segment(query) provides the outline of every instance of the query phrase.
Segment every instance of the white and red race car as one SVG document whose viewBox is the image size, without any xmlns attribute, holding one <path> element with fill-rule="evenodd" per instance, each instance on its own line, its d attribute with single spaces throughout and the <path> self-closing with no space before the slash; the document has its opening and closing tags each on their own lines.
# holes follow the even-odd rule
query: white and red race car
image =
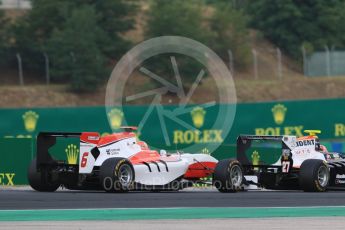
<svg viewBox="0 0 345 230">
<path fill-rule="evenodd" d="M 243 181 L 242 168 L 238 161 L 233 159 L 228 159 L 219 161 L 207 154 L 190 154 L 182 153 L 168 154 L 164 150 L 159 153 L 154 150 L 150 150 L 147 144 L 142 141 L 138 141 L 134 132 L 135 127 L 123 127 L 123 132 L 115 133 L 102 137 L 97 132 L 67 133 L 56 133 L 40 132 L 37 138 L 37 156 L 32 162 L 28 170 L 28 181 L 32 188 L 38 191 L 54 191 L 63 186 L 68 189 L 75 189 L 79 190 L 90 189 L 102 189 L 108 192 L 124 192 L 132 190 L 178 190 L 193 185 L 193 183 L 203 178 L 213 175 L 213 184 L 222 192 L 233 192 L 240 189 Z M 64 161 L 55 160 L 49 152 L 49 148 L 53 146 L 56 142 L 57 137 L 80 137 L 80 145 L 79 164 L 69 164 Z"/>
</svg>

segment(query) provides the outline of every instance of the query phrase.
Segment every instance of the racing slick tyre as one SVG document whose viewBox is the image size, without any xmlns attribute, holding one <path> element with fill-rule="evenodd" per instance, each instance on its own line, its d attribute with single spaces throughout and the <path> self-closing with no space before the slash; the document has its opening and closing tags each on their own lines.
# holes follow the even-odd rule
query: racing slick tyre
<svg viewBox="0 0 345 230">
<path fill-rule="evenodd" d="M 235 192 L 240 191 L 243 180 L 243 172 L 241 164 L 237 160 L 231 159 L 226 159 L 218 162 L 215 169 L 213 176 L 213 185 L 221 192 Z"/>
<path fill-rule="evenodd" d="M 133 188 L 135 174 L 134 173 L 134 169 L 131 163 L 127 159 L 123 158 L 111 158 L 104 161 L 100 168 L 100 182 L 103 189 L 107 192 L 127 192 Z"/>
<path fill-rule="evenodd" d="M 327 165 L 324 161 L 316 159 L 310 159 L 303 161 L 303 162 L 300 168 L 299 177 L 299 184 L 302 190 L 306 192 L 324 192 L 326 189 L 328 185 L 330 177 L 330 173 Z"/>
<path fill-rule="evenodd" d="M 53 181 L 51 174 L 49 172 L 44 170 L 45 171 L 38 172 L 36 167 L 37 163 L 37 162 L 36 158 L 34 158 L 31 163 L 28 169 L 28 178 L 29 184 L 34 190 L 42 192 L 53 192 L 57 190 L 60 186 L 60 183 L 57 181 Z"/>
</svg>

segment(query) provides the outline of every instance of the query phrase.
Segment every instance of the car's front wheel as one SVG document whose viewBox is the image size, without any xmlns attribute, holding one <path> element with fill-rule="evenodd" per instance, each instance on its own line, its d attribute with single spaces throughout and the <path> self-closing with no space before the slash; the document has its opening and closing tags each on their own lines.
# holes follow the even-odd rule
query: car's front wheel
<svg viewBox="0 0 345 230">
<path fill-rule="evenodd" d="M 235 192 L 240 190 L 243 182 L 243 172 L 242 167 L 239 161 L 232 159 L 226 159 L 218 162 L 215 169 L 213 177 L 213 185 L 221 192 Z"/>
</svg>

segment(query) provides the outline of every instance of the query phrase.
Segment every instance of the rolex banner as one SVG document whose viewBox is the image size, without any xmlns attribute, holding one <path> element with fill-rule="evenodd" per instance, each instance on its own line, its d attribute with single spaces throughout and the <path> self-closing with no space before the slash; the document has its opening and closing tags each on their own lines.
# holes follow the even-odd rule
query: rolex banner
<svg viewBox="0 0 345 230">
<path fill-rule="evenodd" d="M 321 129 L 320 139 L 326 141 L 326 146 L 333 151 L 345 152 L 345 148 L 342 142 L 345 138 L 345 99 L 331 99 L 327 100 L 294 101 L 262 103 L 246 103 L 235 105 L 224 104 L 216 105 L 209 104 L 203 105 L 192 105 L 181 108 L 176 105 L 163 106 L 157 105 L 113 107 L 115 108 L 95 107 L 46 108 L 0 109 L 0 153 L 1 157 L 0 166 L 0 185 L 26 184 L 26 170 L 29 162 L 35 154 L 35 137 L 39 131 L 66 132 L 96 131 L 103 135 L 118 131 L 121 126 L 129 125 L 139 127 L 137 134 L 138 138 L 147 142 L 153 149 L 165 149 L 172 152 L 178 150 L 186 152 L 200 152 L 212 155 L 220 159 L 235 156 L 235 147 L 236 139 L 239 134 L 274 135 L 303 135 L 303 129 Z M 72 164 L 77 162 L 79 158 L 79 141 L 74 138 L 60 140 L 50 151 L 56 157 L 67 161 Z M 276 161 L 277 155 L 266 149 L 254 149 L 250 156 L 254 162 L 264 161 L 271 162 Z"/>
<path fill-rule="evenodd" d="M 31 160 L 34 156 L 33 146 L 34 142 L 29 138 L 19 138 L 21 139 L 13 138 L 6 139 L 4 138 L 0 138 L 1 157 L 0 164 L 0 185 L 7 186 L 19 185 L 27 183 L 27 176 L 26 176 L 28 165 Z"/>
<path fill-rule="evenodd" d="M 303 129 L 318 129 L 322 131 L 319 138 L 331 139 L 345 138 L 345 99 L 334 99 L 332 100 L 318 100 L 260 103 L 243 103 L 236 106 L 223 104 L 210 106 L 195 105 L 185 109 L 184 113 L 172 113 L 180 108 L 176 106 L 164 106 L 159 109 L 148 106 L 128 106 L 106 110 L 104 107 L 41 108 L 11 109 L 0 109 L 0 137 L 35 137 L 39 131 L 63 131 L 68 132 L 97 131 L 104 135 L 117 130 L 123 125 L 140 126 L 140 138 L 154 144 L 171 146 L 175 148 L 181 145 L 191 145 L 197 143 L 215 143 L 234 144 L 238 134 L 279 135 L 303 135 Z M 231 126 L 233 122 L 231 130 L 227 130 L 223 125 Z M 233 113 L 236 113 L 232 123 Z M 226 106 L 227 110 L 221 110 Z M 217 120 L 222 122 L 215 124 Z M 224 111 L 229 113 L 220 114 Z"/>
</svg>

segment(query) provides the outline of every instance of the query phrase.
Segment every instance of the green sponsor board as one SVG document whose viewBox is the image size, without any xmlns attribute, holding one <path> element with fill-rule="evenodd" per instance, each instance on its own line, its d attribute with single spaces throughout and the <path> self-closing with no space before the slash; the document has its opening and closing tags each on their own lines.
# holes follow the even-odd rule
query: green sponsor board
<svg viewBox="0 0 345 230">
<path fill-rule="evenodd" d="M 184 145 L 205 144 L 215 144 L 219 143 L 232 144 L 236 142 L 236 138 L 239 133 L 265 135 L 278 135 L 287 134 L 302 136 L 304 129 L 322 129 L 321 139 L 345 138 L 345 99 L 324 100 L 296 101 L 261 103 L 245 103 L 237 105 L 236 114 L 231 131 L 225 134 L 224 130 L 228 127 L 223 127 L 222 124 L 214 124 L 218 117 L 222 117 L 225 122 L 228 114 L 218 114 L 224 106 L 234 111 L 235 105 L 221 104 L 204 108 L 200 105 L 190 105 L 185 113 L 177 116 L 183 123 L 179 123 L 168 117 L 163 117 L 169 141 L 165 140 L 163 127 L 159 119 L 158 112 L 154 110 L 147 118 L 140 132 L 140 138 L 151 143 L 171 145 L 171 149 Z M 117 129 L 122 125 L 129 125 L 138 126 L 148 110 L 150 106 L 125 106 L 121 109 L 115 108 L 107 113 L 104 107 L 41 108 L 15 109 L 0 109 L 0 137 L 35 137 L 39 131 L 65 131 L 69 132 L 96 131 L 105 134 Z M 177 106 L 163 106 L 164 110 L 172 112 L 178 108 Z M 189 124 L 188 129 L 184 124 Z"/>
<path fill-rule="evenodd" d="M 11 186 L 16 185 L 27 184 L 27 171 L 30 164 L 31 160 L 35 158 L 36 152 L 36 142 L 34 138 L 0 138 L 1 159 L 0 162 L 0 185 L 5 186 Z M 56 159 L 63 160 L 71 164 L 78 164 L 79 158 L 79 139 L 74 138 L 70 139 L 63 138 L 58 141 L 56 145 L 49 150 L 52 156 Z"/>
<path fill-rule="evenodd" d="M 103 136 L 119 129 L 121 125 L 141 126 L 138 138 L 146 142 L 154 149 L 165 149 L 171 152 L 182 150 L 194 153 L 199 152 L 210 154 L 219 159 L 227 158 L 236 156 L 236 139 L 239 134 L 274 135 L 303 135 L 303 129 L 319 129 L 323 131 L 319 136 L 321 140 L 329 140 L 336 141 L 336 144 L 330 142 L 325 145 L 331 150 L 345 152 L 345 146 L 341 141 L 345 139 L 345 99 L 330 99 L 328 100 L 294 101 L 261 103 L 246 103 L 234 105 L 224 104 L 211 106 L 193 105 L 186 107 L 184 113 L 178 113 L 177 117 L 166 116 L 160 117 L 158 110 L 154 109 L 148 114 L 149 106 L 125 106 L 121 108 L 114 108 L 107 110 L 103 107 L 37 108 L 9 109 L 0 109 L 0 137 L 4 138 L 0 141 L 1 155 L 0 173 L 14 173 L 18 172 L 17 183 L 26 183 L 24 175 L 31 158 L 35 155 L 35 137 L 40 131 L 65 132 L 97 131 Z M 79 158 L 79 142 L 76 138 L 68 139 L 63 138 L 49 151 L 58 159 L 73 163 L 77 162 Z M 259 146 L 248 149 L 247 156 L 254 161 L 264 163 L 274 163 L 280 152 Z M 162 106 L 166 114 L 173 114 L 179 109 L 177 105 Z M 236 111 L 233 124 L 229 132 L 227 122 L 232 120 L 232 114 L 224 114 L 224 111 Z M 15 163 L 20 157 L 22 163 Z M 145 122 L 141 121 L 145 118 Z"/>
<path fill-rule="evenodd" d="M 34 150 L 33 142 L 31 138 L 0 138 L 1 159 L 0 162 L 0 185 L 5 186 L 12 186 L 18 184 L 27 184 L 27 171 L 29 163 L 32 159 Z"/>
</svg>

